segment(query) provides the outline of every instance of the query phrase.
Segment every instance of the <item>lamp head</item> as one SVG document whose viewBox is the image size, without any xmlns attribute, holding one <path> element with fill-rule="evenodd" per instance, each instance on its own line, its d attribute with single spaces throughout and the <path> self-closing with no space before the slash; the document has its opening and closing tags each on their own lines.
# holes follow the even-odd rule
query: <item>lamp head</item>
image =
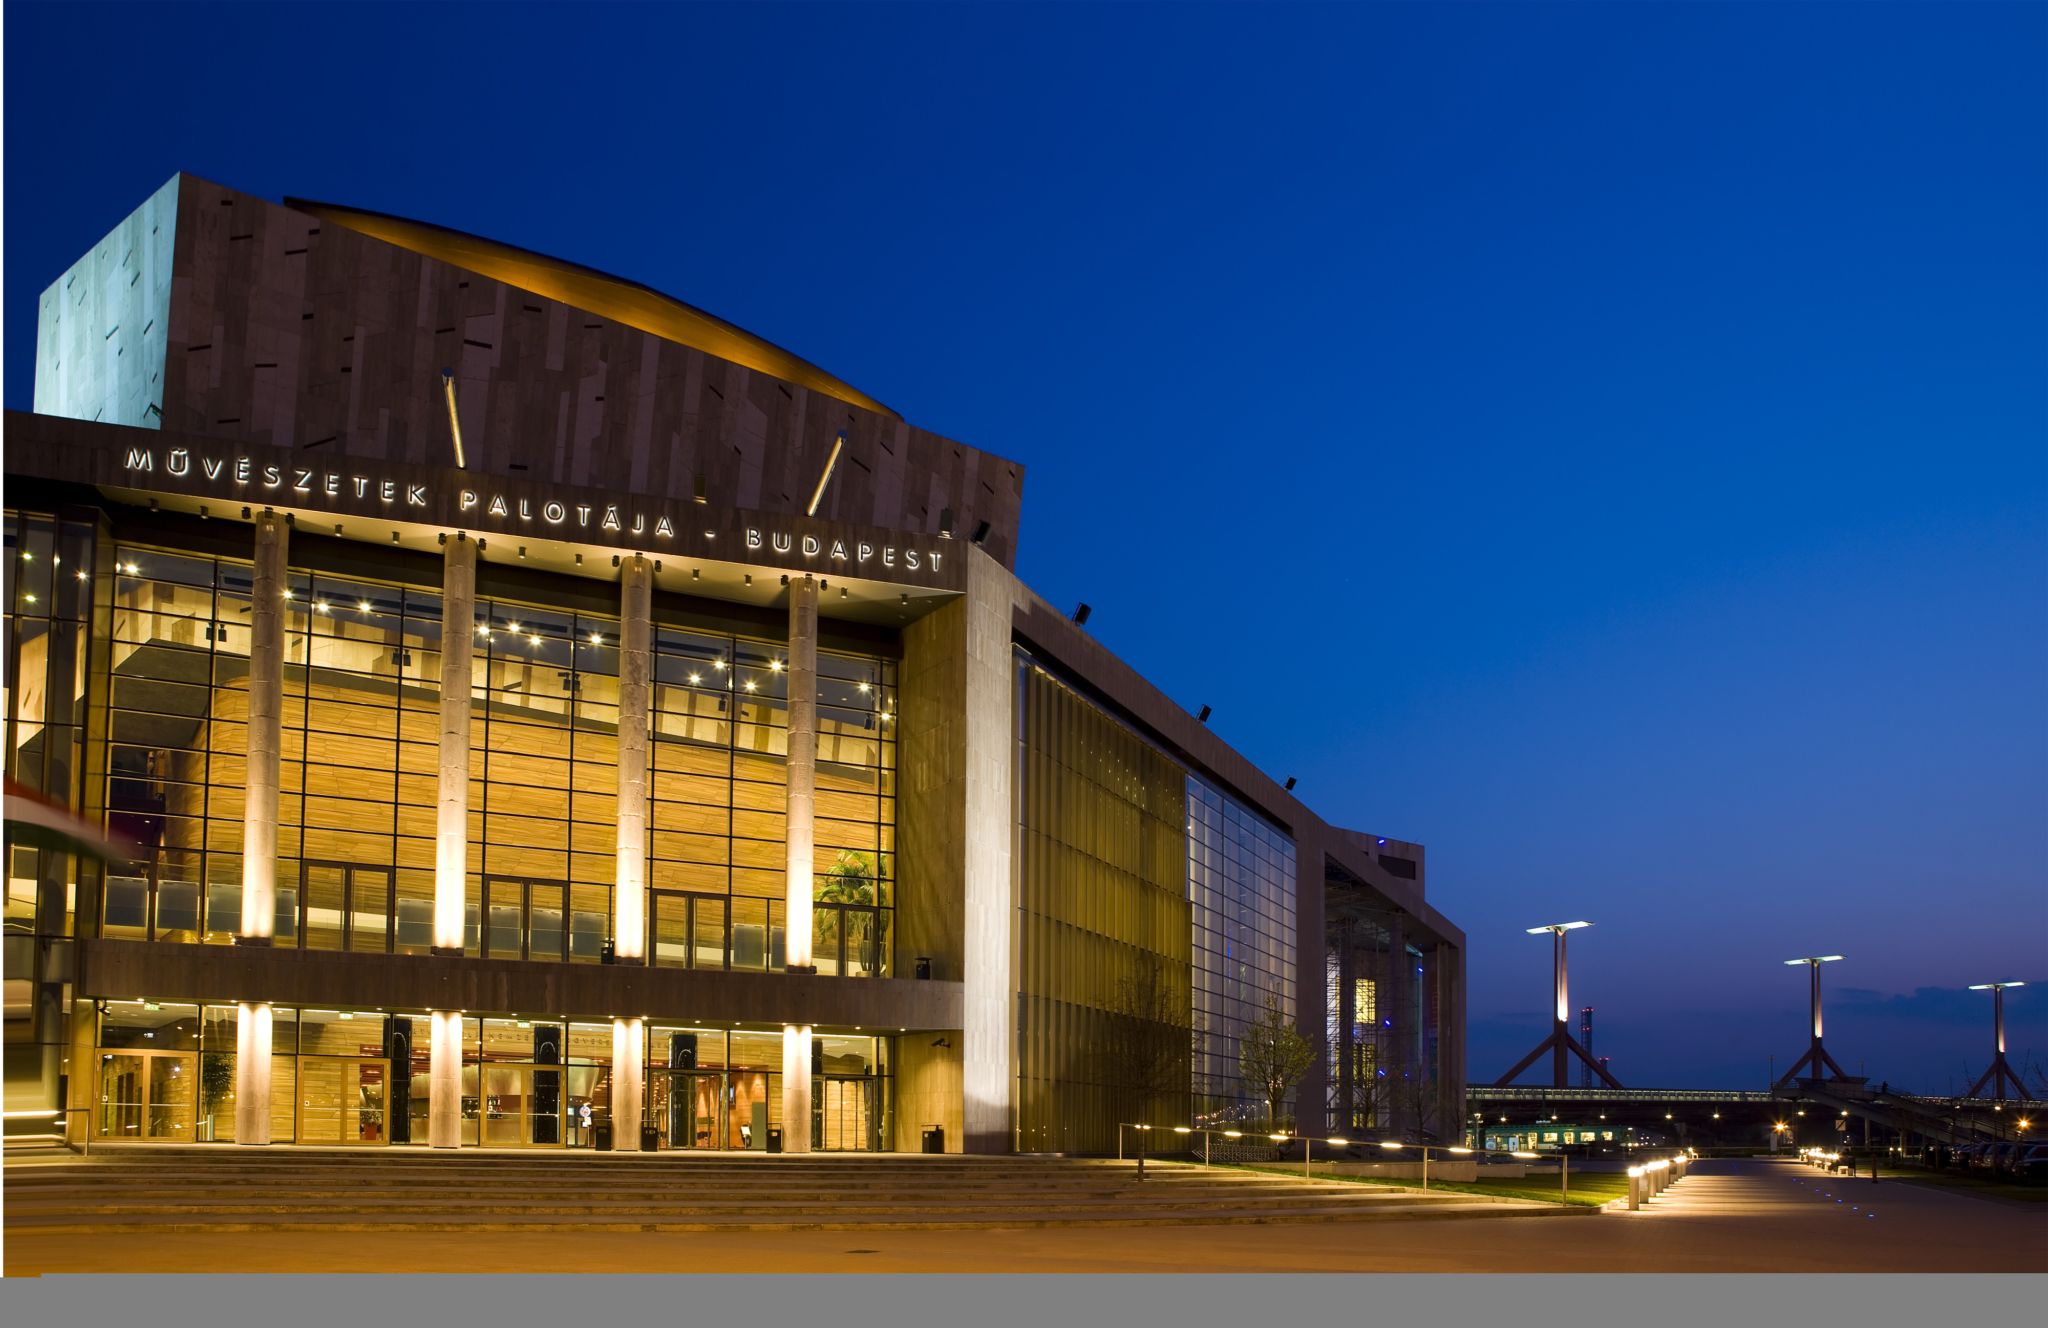
<svg viewBox="0 0 2048 1328">
<path fill-rule="evenodd" d="M 1587 921 L 1573 921 L 1555 924 L 1551 924 L 1525 929 L 1527 934 L 1535 935 L 1549 933 L 1559 933 L 1571 930 L 1589 927 L 1593 924 Z"/>
</svg>

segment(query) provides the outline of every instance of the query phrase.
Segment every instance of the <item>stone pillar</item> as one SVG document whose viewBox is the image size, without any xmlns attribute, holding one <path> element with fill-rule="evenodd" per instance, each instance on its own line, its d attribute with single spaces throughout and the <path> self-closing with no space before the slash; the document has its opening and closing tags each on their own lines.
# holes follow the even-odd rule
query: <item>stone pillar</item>
<svg viewBox="0 0 2048 1328">
<path fill-rule="evenodd" d="M 783 1031 L 783 1150 L 790 1153 L 807 1153 L 812 1150 L 812 1072 L 814 1039 L 812 1026 L 786 1025 Z"/>
<path fill-rule="evenodd" d="M 621 582 L 621 633 L 618 664 L 619 704 L 616 817 L 615 921 L 614 928 L 615 957 L 623 961 L 644 961 L 646 929 L 646 883 L 649 749 L 651 565 L 644 556 L 635 555 L 623 563 Z"/>
<path fill-rule="evenodd" d="M 430 1013 L 429 1114 L 427 1143 L 434 1148 L 458 1148 L 461 1142 L 461 1072 L 463 1017 L 459 1012 L 442 1010 Z"/>
<path fill-rule="evenodd" d="M 473 661 L 474 657 L 476 543 L 461 533 L 443 537 L 444 553 L 435 874 L 432 955 L 461 956 L 464 950 L 468 836 Z M 430 1011 L 428 1144 L 438 1149 L 461 1146 L 461 1064 L 463 1019 L 459 1011 Z"/>
<path fill-rule="evenodd" d="M 444 541 L 443 621 L 439 723 L 437 822 L 433 953 L 460 956 L 464 945 L 468 830 L 476 544 L 460 533 Z"/>
<path fill-rule="evenodd" d="M 816 707 L 817 582 L 811 576 L 791 579 L 789 649 L 787 680 L 789 721 L 786 768 L 786 954 L 790 971 L 814 971 L 813 938 L 814 817 L 817 734 Z M 811 1027 L 786 1024 L 783 1037 L 783 1145 L 785 1152 L 804 1153 L 811 1150 Z"/>
<path fill-rule="evenodd" d="M 614 1149 L 621 1151 L 639 1151 L 640 1145 L 645 1037 L 644 1022 L 641 1018 L 621 1019 L 613 1020 L 613 1055 L 611 1093 Z"/>
<path fill-rule="evenodd" d="M 280 775 L 283 649 L 288 528 L 283 518 L 267 511 L 255 519 L 251 611 L 241 914 L 238 943 L 268 944 L 274 935 L 275 921 L 277 825 Z"/>
<path fill-rule="evenodd" d="M 285 616 L 289 528 L 283 517 L 266 511 L 254 521 L 241 913 L 237 944 L 268 946 L 275 932 L 277 854 Z M 241 1003 L 238 1008 L 236 1083 L 237 1142 L 259 1146 L 270 1143 L 271 1011 L 267 1003 Z"/>
<path fill-rule="evenodd" d="M 786 963 L 791 972 L 812 970 L 815 779 L 817 735 L 816 704 L 817 583 L 811 576 L 790 580 L 789 658 L 787 662 L 788 718 L 786 773 Z"/>
<path fill-rule="evenodd" d="M 235 1111 L 237 1143 L 266 1144 L 270 1143 L 271 1097 L 272 1007 L 267 1003 L 238 1003 Z"/>
<path fill-rule="evenodd" d="M 1012 1096 L 1015 1086 L 1016 990 L 1011 971 L 1015 905 L 1011 866 L 1016 824 L 1011 792 L 1016 759 L 1016 688 L 1012 633 L 1016 581 L 986 553 L 969 545 L 965 597 L 963 768 L 964 1017 L 963 1036 L 964 1152 L 1005 1154 L 1015 1148 Z"/>
</svg>

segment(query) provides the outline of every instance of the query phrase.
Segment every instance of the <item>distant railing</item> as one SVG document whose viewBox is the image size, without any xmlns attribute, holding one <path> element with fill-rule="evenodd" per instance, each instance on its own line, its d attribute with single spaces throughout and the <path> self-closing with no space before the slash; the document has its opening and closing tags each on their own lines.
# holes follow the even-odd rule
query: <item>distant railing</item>
<svg viewBox="0 0 2048 1328">
<path fill-rule="evenodd" d="M 1377 1148 L 1388 1154 L 1412 1153 L 1421 1156 L 1421 1188 L 1428 1190 L 1430 1154 L 1461 1157 L 1507 1157 L 1524 1161 L 1543 1161 L 1546 1155 L 1530 1150 L 1485 1149 L 1461 1145 L 1433 1145 L 1391 1140 L 1354 1140 L 1340 1136 L 1317 1136 L 1286 1132 L 1268 1132 L 1183 1126 L 1166 1127 L 1120 1122 L 1118 1126 L 1118 1160 L 1127 1160 L 1126 1130 L 1135 1144 L 1129 1151 L 1135 1157 L 1140 1178 L 1144 1177 L 1148 1140 L 1155 1135 L 1172 1135 L 1182 1146 L 1174 1151 L 1195 1152 L 1195 1137 L 1200 1137 L 1201 1164 L 1211 1166 L 1216 1140 L 1224 1140 L 1227 1148 L 1246 1142 L 1270 1141 L 1283 1151 L 1298 1143 L 1301 1147 L 1304 1178 L 1313 1178 L 1313 1151 L 1318 1144 L 1331 1148 Z M 1564 1195 L 1568 1200 L 1568 1158 L 1558 1153 Z"/>
</svg>

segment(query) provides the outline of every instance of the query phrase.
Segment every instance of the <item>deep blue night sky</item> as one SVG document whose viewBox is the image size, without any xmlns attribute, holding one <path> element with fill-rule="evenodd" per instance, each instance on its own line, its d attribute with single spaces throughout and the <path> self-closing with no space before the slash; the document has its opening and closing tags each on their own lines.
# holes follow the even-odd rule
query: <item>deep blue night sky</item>
<svg viewBox="0 0 2048 1328">
<path fill-rule="evenodd" d="M 177 169 L 271 198 L 293 193 L 431 219 L 646 281 L 788 346 L 931 428 L 1027 465 L 1021 573 L 1054 604 L 1093 603 L 1091 631 L 1334 820 L 1428 844 L 1431 898 L 1471 935 L 1471 1076 L 1490 1080 L 1544 1031 L 1550 947 L 1523 927 L 1577 917 L 1573 1000 L 1598 1006 L 1599 1045 L 1625 1083 L 1757 1087 L 1804 1048 L 1804 978 L 1781 959 L 1829 951 L 1829 1047 L 1848 1068 L 1930 1091 L 1960 1090 L 1987 1060 L 1991 1001 L 1967 982 L 2042 978 L 2009 999 L 2013 1059 L 2048 1068 L 2048 7 L 1987 5 L 1184 8 L 119 8 L 6 5 L 4 402 L 31 406 L 36 295 Z"/>
</svg>

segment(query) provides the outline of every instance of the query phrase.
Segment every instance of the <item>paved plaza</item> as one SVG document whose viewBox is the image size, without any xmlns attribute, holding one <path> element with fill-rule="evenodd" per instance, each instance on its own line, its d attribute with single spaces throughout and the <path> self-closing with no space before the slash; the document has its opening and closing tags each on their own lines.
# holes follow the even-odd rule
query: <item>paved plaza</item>
<svg viewBox="0 0 2048 1328">
<path fill-rule="evenodd" d="M 8 1274 L 111 1272 L 677 1272 L 1450 1272 L 2048 1272 L 2048 1212 L 1891 1181 L 1830 1177 L 1788 1161 L 1708 1161 L 1641 1212 L 1610 1211 L 1570 1222 L 1528 1217 L 1332 1225 L 951 1231 L 618 1233 L 387 1232 L 236 1234 L 131 1233 L 118 1242 L 67 1235 L 8 1235 L 5 1258 Z"/>
</svg>

